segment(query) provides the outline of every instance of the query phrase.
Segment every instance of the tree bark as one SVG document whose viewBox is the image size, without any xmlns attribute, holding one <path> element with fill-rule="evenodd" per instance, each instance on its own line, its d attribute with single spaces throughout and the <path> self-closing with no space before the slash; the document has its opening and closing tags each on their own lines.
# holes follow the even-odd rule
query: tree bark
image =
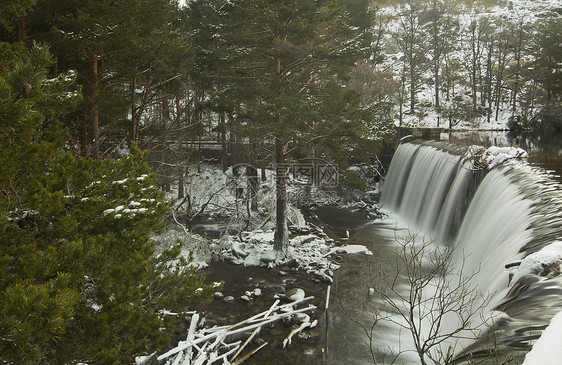
<svg viewBox="0 0 562 365">
<path fill-rule="evenodd" d="M 185 182 L 184 175 L 184 165 L 186 157 L 183 153 L 184 151 L 183 144 L 184 146 L 184 133 L 181 128 L 181 114 L 182 110 L 180 102 L 180 97 L 177 93 L 175 97 L 176 115 L 175 114 L 176 119 L 175 124 L 176 124 L 178 140 L 177 139 L 178 147 L 177 145 L 179 159 L 178 168 L 178 192 L 177 199 L 184 199 L 184 186 Z"/>
<path fill-rule="evenodd" d="M 138 140 L 137 139 L 137 134 L 138 130 L 137 126 L 136 109 L 136 78 L 137 77 L 133 76 L 131 87 L 131 97 L 132 101 L 131 110 L 131 117 L 132 127 L 131 131 L 130 142 Z"/>
<path fill-rule="evenodd" d="M 276 251 L 283 252 L 287 250 L 288 237 L 288 233 L 286 211 L 287 211 L 286 206 L 287 202 L 286 198 L 286 169 L 284 165 L 285 163 L 285 143 L 283 133 L 280 131 L 276 134 L 275 143 L 276 181 L 276 221 L 274 237 L 274 250 Z M 276 56 L 275 75 L 281 82 L 281 60 L 279 56 Z M 282 124 L 282 117 L 279 111 L 276 114 L 276 120 L 278 125 Z"/>
<path fill-rule="evenodd" d="M 219 114 L 219 134 L 221 145 L 222 167 L 223 172 L 227 171 L 228 165 L 228 151 L 226 139 L 226 114 L 223 110 Z"/>
<path fill-rule="evenodd" d="M 287 250 L 288 237 L 288 233 L 286 211 L 287 198 L 286 195 L 286 167 L 284 166 L 285 162 L 285 150 L 284 137 L 280 132 L 276 137 L 275 141 L 276 143 L 276 160 L 275 158 L 276 166 L 276 221 L 274 237 L 274 250 L 283 252 Z M 281 120 L 280 116 L 278 116 L 278 120 Z"/>
<path fill-rule="evenodd" d="M 416 99 L 415 101 L 416 93 L 416 88 L 415 77 L 416 79 L 415 73 L 414 66 L 415 65 L 411 64 L 410 69 L 410 113 L 413 115 L 415 111 L 415 105 Z"/>
</svg>

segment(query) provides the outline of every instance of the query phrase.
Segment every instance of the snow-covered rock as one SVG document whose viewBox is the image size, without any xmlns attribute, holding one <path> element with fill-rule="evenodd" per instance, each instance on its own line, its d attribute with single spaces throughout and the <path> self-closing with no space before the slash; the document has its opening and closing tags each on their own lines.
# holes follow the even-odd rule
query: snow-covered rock
<svg viewBox="0 0 562 365">
<path fill-rule="evenodd" d="M 303 289 L 299 288 L 295 288 L 288 290 L 285 294 L 286 298 L 293 302 L 303 300 L 305 297 L 305 292 Z"/>
<path fill-rule="evenodd" d="M 553 271 L 552 270 L 554 266 L 559 266 L 562 259 L 562 241 L 557 241 L 543 248 L 539 251 L 531 254 L 522 260 L 520 264 L 514 272 L 511 282 L 515 284 L 518 280 L 526 275 L 533 274 L 543 276 L 552 272 L 545 272 L 545 270 Z"/>
<path fill-rule="evenodd" d="M 248 256 L 248 254 L 245 250 L 246 245 L 244 243 L 234 242 L 233 241 L 232 247 L 232 251 L 233 255 L 237 257 L 244 258 Z"/>
<path fill-rule="evenodd" d="M 242 295 L 241 298 L 243 301 L 248 302 L 252 299 L 250 297 L 246 295 Z"/>
<path fill-rule="evenodd" d="M 482 162 L 485 163 L 489 170 L 490 170 L 499 165 L 510 159 L 517 158 L 516 159 L 529 157 L 526 151 L 520 148 L 516 147 L 502 147 L 492 146 L 487 149 L 482 156 Z"/>
</svg>

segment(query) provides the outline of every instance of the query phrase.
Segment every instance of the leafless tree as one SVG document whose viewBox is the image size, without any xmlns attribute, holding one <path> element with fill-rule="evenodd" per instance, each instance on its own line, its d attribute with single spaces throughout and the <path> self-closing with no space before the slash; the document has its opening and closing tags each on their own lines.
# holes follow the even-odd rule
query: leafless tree
<svg viewBox="0 0 562 365">
<path fill-rule="evenodd" d="M 394 269 L 390 271 L 388 261 L 385 265 L 377 259 L 370 276 L 370 284 L 373 296 L 368 300 L 372 321 L 367 324 L 353 317 L 350 311 L 343 307 L 344 312 L 360 325 L 367 337 L 374 362 L 393 363 L 397 361 L 397 356 L 409 350 L 401 348 L 391 354 L 388 349 L 377 349 L 375 335 L 380 326 L 391 324 L 410 333 L 420 364 L 449 364 L 453 359 L 455 346 L 458 340 L 465 338 L 475 339 L 480 329 L 484 326 L 484 319 L 480 314 L 489 301 L 489 296 L 478 290 L 472 281 L 476 273 L 466 271 L 464 267 L 465 256 L 461 259 L 459 264 L 455 264 L 454 253 L 454 246 L 444 246 L 428 242 L 418 242 L 417 234 L 408 233 L 407 237 L 397 239 L 398 244 L 394 261 L 391 265 Z"/>
</svg>

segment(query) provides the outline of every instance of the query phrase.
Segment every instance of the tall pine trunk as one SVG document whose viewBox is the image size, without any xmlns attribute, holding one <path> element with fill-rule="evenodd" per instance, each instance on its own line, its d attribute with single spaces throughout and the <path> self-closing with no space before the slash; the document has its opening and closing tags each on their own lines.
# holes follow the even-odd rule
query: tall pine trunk
<svg viewBox="0 0 562 365">
<path fill-rule="evenodd" d="M 287 180 L 285 162 L 285 148 L 284 137 L 282 133 L 278 133 L 275 139 L 275 144 L 276 156 L 275 160 L 276 164 L 276 220 L 274 238 L 274 250 L 283 252 L 287 250 L 288 236 L 287 219 L 286 215 L 287 211 L 286 206 L 287 202 L 286 191 L 286 178 Z M 278 120 L 280 120 L 281 116 L 278 116 Z"/>
<path fill-rule="evenodd" d="M 175 99 L 176 114 L 175 115 L 175 126 L 177 130 L 177 144 L 178 154 L 180 157 L 179 163 L 177 164 L 178 174 L 178 192 L 177 199 L 183 199 L 185 195 L 184 190 L 185 179 L 184 176 L 184 165 L 186 161 L 186 156 L 184 156 L 184 133 L 182 129 L 182 125 L 181 121 L 182 111 L 179 94 L 176 94 Z"/>
<path fill-rule="evenodd" d="M 131 121 L 132 123 L 131 128 L 131 132 L 130 141 L 128 142 L 137 141 L 138 123 L 137 124 L 136 111 L 136 76 L 133 75 L 131 86 Z"/>
<path fill-rule="evenodd" d="M 286 169 L 284 165 L 285 163 L 285 144 L 283 132 L 277 132 L 275 140 L 275 151 L 276 173 L 276 221 L 274 237 L 274 250 L 281 252 L 286 251 L 288 242 L 288 236 L 287 219 L 286 215 L 287 211 L 286 206 L 287 202 L 286 195 Z M 281 80 L 281 61 L 279 55 L 276 58 L 275 75 Z M 279 111 L 276 114 L 276 120 L 278 124 L 282 124 L 282 117 Z"/>
</svg>

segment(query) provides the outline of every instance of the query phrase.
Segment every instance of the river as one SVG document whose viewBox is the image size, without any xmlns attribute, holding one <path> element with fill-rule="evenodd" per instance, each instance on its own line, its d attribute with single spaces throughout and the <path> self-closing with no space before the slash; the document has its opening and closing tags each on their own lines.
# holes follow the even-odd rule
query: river
<svg viewBox="0 0 562 365">
<path fill-rule="evenodd" d="M 278 343 L 283 335 L 283 330 L 266 335 L 273 344 L 268 351 L 257 355 L 246 362 L 250 364 L 372 364 L 383 360 L 389 364 L 394 359 L 397 364 L 418 364 L 419 360 L 413 349 L 409 333 L 400 327 L 379 322 L 373 332 L 369 332 L 374 322 L 373 314 L 379 304 L 377 296 L 369 292 L 376 278 L 377 266 L 391 276 L 400 271 L 395 264 L 396 237 L 407 225 L 394 219 L 371 220 L 361 211 L 352 211 L 335 207 L 321 207 L 307 213 L 309 220 L 322 227 L 330 235 L 339 241 L 366 246 L 374 255 L 348 254 L 339 256 L 341 268 L 335 272 L 328 310 L 324 312 L 327 284 L 311 281 L 309 277 L 295 272 L 286 277 L 280 277 L 276 271 L 249 268 L 237 269 L 226 263 L 215 263 L 205 272 L 211 280 L 226 279 L 225 293 L 241 291 L 257 282 L 266 289 L 267 295 L 285 290 L 291 286 L 303 287 L 308 293 L 317 297 L 319 325 L 306 341 L 298 341 L 283 350 Z M 516 144 L 530 152 L 529 163 L 533 166 L 547 171 L 553 179 L 562 180 L 562 152 L 557 142 L 542 146 L 535 140 L 522 136 L 510 136 L 503 132 L 481 132 L 477 133 L 453 133 L 444 137 L 459 145 L 470 144 L 508 146 Z M 530 341 L 537 338 L 545 325 L 543 319 L 536 327 L 525 325 L 500 323 L 498 328 L 506 333 L 506 342 L 509 346 L 510 364 L 521 363 L 523 354 L 529 347 Z M 524 316 L 525 308 L 542 303 L 547 299 L 556 301 L 562 298 L 562 292 L 558 287 L 554 293 L 548 285 L 543 289 L 537 288 L 532 295 L 518 297 L 519 304 L 505 308 L 513 316 L 521 315 L 524 321 L 540 317 L 540 313 Z M 222 307 L 209 310 L 224 313 L 224 320 L 258 308 L 225 306 L 214 303 Z M 476 343 L 484 347 L 489 338 Z M 542 296 L 540 301 L 532 296 L 538 293 Z M 398 275 L 397 281 L 404 281 L 405 277 Z M 539 311 L 543 311 L 545 305 L 539 306 Z M 393 359 L 399 352 L 401 357 Z"/>
</svg>

